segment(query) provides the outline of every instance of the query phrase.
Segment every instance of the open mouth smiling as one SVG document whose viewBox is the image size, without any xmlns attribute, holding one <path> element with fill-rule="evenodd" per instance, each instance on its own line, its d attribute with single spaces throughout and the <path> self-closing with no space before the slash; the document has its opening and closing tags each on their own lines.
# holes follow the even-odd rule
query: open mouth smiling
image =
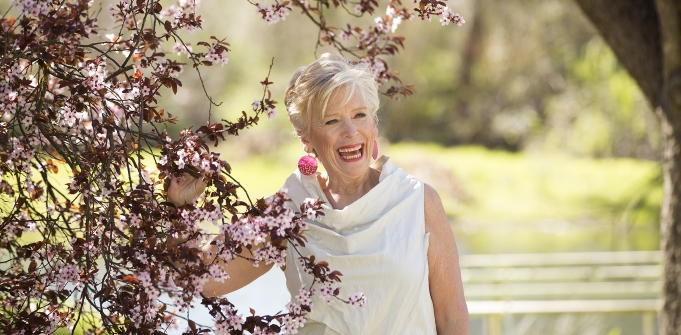
<svg viewBox="0 0 681 335">
<path fill-rule="evenodd" d="M 341 158 L 345 161 L 352 161 L 360 159 L 363 155 L 363 151 L 364 145 L 362 144 L 357 144 L 353 145 L 342 147 L 337 150 Z"/>
</svg>

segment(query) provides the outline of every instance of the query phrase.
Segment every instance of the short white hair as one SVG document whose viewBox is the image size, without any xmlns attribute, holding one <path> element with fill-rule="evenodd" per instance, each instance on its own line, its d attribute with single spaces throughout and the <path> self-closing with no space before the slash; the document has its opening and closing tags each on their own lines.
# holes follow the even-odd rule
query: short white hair
<svg viewBox="0 0 681 335">
<path fill-rule="evenodd" d="M 369 66 L 364 63 L 351 64 L 346 58 L 336 54 L 325 53 L 309 65 L 298 68 L 293 75 L 286 90 L 284 102 L 288 113 L 289 120 L 298 135 L 308 135 L 311 116 L 314 111 L 323 119 L 329 101 L 332 95 L 344 88 L 345 95 L 343 104 L 347 103 L 358 89 L 361 94 L 371 116 L 378 122 L 377 111 L 379 107 L 378 85 L 373 74 L 369 70 Z"/>
</svg>

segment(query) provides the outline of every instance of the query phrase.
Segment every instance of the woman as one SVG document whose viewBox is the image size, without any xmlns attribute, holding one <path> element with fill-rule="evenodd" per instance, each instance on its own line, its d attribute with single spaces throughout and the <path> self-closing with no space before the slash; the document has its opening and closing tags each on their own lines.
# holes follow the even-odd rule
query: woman
<svg viewBox="0 0 681 335">
<path fill-rule="evenodd" d="M 325 54 L 316 61 L 296 71 L 285 93 L 285 102 L 290 120 L 299 137 L 305 152 L 315 154 L 325 169 L 325 173 L 304 174 L 296 170 L 283 185 L 292 199 L 291 208 L 296 210 L 306 198 L 320 198 L 325 201 L 325 216 L 309 223 L 306 246 L 299 249 L 303 256 L 313 255 L 343 273 L 342 291 L 348 293 L 362 291 L 368 299 L 365 308 L 357 308 L 338 302 L 328 305 L 316 297 L 315 306 L 300 334 L 469 334 L 468 312 L 464 298 L 455 242 L 439 196 L 433 188 L 408 175 L 385 156 L 371 164 L 377 131 L 378 90 L 374 78 L 365 66 L 349 64 L 342 56 Z M 225 269 L 231 278 L 223 283 L 209 282 L 204 287 L 204 295 L 222 295 L 242 287 L 268 271 L 271 266 L 254 267 L 247 261 L 236 259 Z M 312 279 L 299 266 L 296 253 L 289 252 L 284 270 L 290 295 L 295 296 L 302 284 L 309 287 Z M 170 185 L 169 198 L 176 203 L 191 199 L 205 186 L 199 181 L 187 179 Z M 215 246 L 208 245 L 203 248 L 206 262 L 212 261 Z M 310 167 L 302 166 L 304 173 Z"/>
</svg>

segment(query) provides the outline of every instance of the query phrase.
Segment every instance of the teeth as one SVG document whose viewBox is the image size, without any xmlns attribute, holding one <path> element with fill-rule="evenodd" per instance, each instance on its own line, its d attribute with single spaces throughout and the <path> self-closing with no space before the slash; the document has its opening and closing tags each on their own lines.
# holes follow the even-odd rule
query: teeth
<svg viewBox="0 0 681 335">
<path fill-rule="evenodd" d="M 361 153 L 351 156 L 342 156 L 344 159 L 349 160 L 355 159 L 361 157 Z"/>
<path fill-rule="evenodd" d="M 346 148 L 342 148 L 337 150 L 342 153 L 344 152 L 348 152 L 355 151 L 361 149 L 361 145 L 357 145 L 356 147 Z"/>
</svg>

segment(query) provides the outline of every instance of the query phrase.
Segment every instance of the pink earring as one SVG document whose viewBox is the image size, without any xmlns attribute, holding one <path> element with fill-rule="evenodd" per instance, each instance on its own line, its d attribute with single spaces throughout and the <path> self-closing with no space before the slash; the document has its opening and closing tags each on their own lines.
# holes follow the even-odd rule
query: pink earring
<svg viewBox="0 0 681 335">
<path fill-rule="evenodd" d="M 317 160 L 313 157 L 311 155 L 307 154 L 308 155 L 302 156 L 298 162 L 298 168 L 300 172 L 304 175 L 311 175 L 315 173 L 317 169 L 318 165 Z"/>
<path fill-rule="evenodd" d="M 377 159 L 378 153 L 378 144 L 376 140 L 374 140 L 372 153 L 372 157 L 375 161 Z"/>
</svg>

